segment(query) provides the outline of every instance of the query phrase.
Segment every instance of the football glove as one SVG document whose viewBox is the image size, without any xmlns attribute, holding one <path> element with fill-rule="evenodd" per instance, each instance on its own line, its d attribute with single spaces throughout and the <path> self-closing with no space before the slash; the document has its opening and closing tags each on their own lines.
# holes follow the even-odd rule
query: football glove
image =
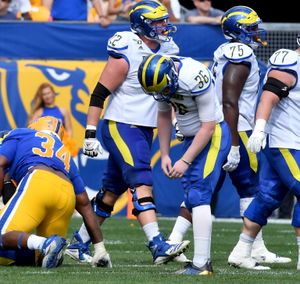
<svg viewBox="0 0 300 284">
<path fill-rule="evenodd" d="M 240 161 L 240 155 L 239 150 L 240 146 L 231 146 L 230 152 L 229 153 L 227 157 L 227 162 L 223 165 L 223 169 L 226 171 L 231 172 L 235 170 L 237 168 Z"/>
<path fill-rule="evenodd" d="M 260 151 L 261 149 L 265 148 L 266 144 L 266 136 L 265 129 L 266 121 L 263 119 L 258 119 L 256 122 L 256 124 L 252 134 L 249 138 L 249 139 L 247 143 L 247 147 L 251 152 L 256 153 Z"/>
<path fill-rule="evenodd" d="M 94 244 L 94 255 L 91 261 L 92 268 L 93 267 L 101 267 L 112 268 L 112 264 L 110 258 L 110 257 L 106 250 L 103 242 L 99 242 L 99 243 Z"/>
<path fill-rule="evenodd" d="M 101 155 L 103 152 L 103 151 L 102 147 L 99 141 L 96 137 L 96 127 L 94 126 L 87 126 L 86 132 L 85 133 L 85 137 L 83 145 L 83 153 L 88 156 L 93 157 L 97 156 L 99 152 Z"/>
</svg>

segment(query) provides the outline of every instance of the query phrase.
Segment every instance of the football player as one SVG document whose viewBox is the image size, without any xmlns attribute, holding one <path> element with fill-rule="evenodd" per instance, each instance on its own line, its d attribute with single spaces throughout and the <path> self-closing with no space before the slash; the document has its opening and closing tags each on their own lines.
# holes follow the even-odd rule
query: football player
<svg viewBox="0 0 300 284">
<path fill-rule="evenodd" d="M 298 124 L 300 117 L 300 100 L 299 95 L 300 87 L 300 83 L 298 79 L 300 74 L 300 47 L 296 51 L 285 49 L 276 50 L 270 58 L 262 93 L 256 114 L 256 120 L 254 129 L 247 143 L 248 149 L 254 153 L 260 152 L 262 148 L 266 157 L 261 166 L 262 173 L 260 178 L 259 191 L 257 195 L 244 213 L 244 227 L 237 244 L 231 253 L 229 259 L 232 264 L 241 267 L 253 269 L 255 264 L 251 258 L 251 252 L 254 242 L 262 227 L 267 224 L 267 219 L 275 209 L 279 207 L 288 190 L 289 190 L 297 197 L 297 203 L 295 204 L 292 225 L 294 226 L 298 245 L 300 248 L 300 205 L 299 201 L 300 193 L 299 171 L 300 161 L 300 133 Z M 298 253 L 298 262 L 297 269 L 300 269 L 300 256 Z M 300 46 L 300 37 L 297 41 Z"/>
<path fill-rule="evenodd" d="M 184 241 L 174 244 L 168 243 L 160 232 L 156 216 L 156 208 L 152 194 L 152 187 L 153 183 L 150 164 L 153 130 L 157 125 L 157 103 L 142 90 L 137 78 L 137 73 L 139 65 L 146 56 L 153 53 L 164 54 L 177 54 L 179 50 L 170 35 L 177 29 L 169 23 L 169 15 L 166 8 L 159 2 L 147 0 L 136 3 L 130 12 L 130 23 L 131 31 L 118 32 L 109 39 L 107 47 L 109 57 L 107 63 L 91 96 L 87 117 L 87 123 L 83 148 L 83 153 L 91 157 L 96 156 L 101 149 L 100 143 L 96 137 L 96 130 L 103 107 L 105 99 L 109 98 L 104 114 L 104 119 L 101 130 L 102 140 L 109 154 L 107 166 L 102 183 L 103 187 L 92 201 L 94 210 L 102 224 L 106 218 L 110 217 L 117 199 L 129 188 L 131 189 L 134 208 L 133 213 L 137 218 L 148 240 L 148 247 L 153 255 L 153 264 L 161 264 L 167 262 L 185 250 L 190 241 Z M 67 248 L 66 253 L 73 258 L 88 262 L 88 245 L 90 238 L 83 224 L 78 232 L 74 233 L 74 242 Z"/>
<path fill-rule="evenodd" d="M 258 167 L 260 157 L 246 149 L 248 138 L 251 134 L 254 123 L 255 108 L 257 100 L 260 78 L 258 63 L 254 51 L 258 46 L 263 46 L 267 44 L 264 40 L 265 30 L 259 28 L 261 20 L 253 9 L 243 6 L 235 6 L 224 13 L 222 20 L 222 28 L 224 36 L 229 40 L 217 48 L 214 54 L 214 63 L 212 69 L 216 83 L 216 90 L 218 98 L 223 107 L 224 117 L 230 128 L 232 139 L 232 145 L 225 164 L 223 165 L 223 169 L 228 172 L 234 186 L 235 186 L 240 197 L 240 213 L 242 218 L 245 210 L 258 192 Z M 253 245 L 252 256 L 258 263 L 286 263 L 291 261 L 291 258 L 281 257 L 269 251 L 266 247 L 260 231 Z M 184 206 L 181 210 L 181 216 L 177 219 L 174 227 L 169 239 L 174 240 L 180 240 L 181 236 L 180 232 L 184 232 L 190 227 L 190 221 L 185 210 Z M 219 182 L 218 188 L 222 185 L 225 175 L 223 174 Z M 257 265 L 256 269 L 264 268 L 261 266 Z"/>
<path fill-rule="evenodd" d="M 40 264 L 36 258 L 36 251 L 41 254 L 41 266 L 49 269 L 61 265 L 63 260 L 63 250 L 66 245 L 66 237 L 68 226 L 75 208 L 82 216 L 91 235 L 95 250 L 91 265 L 96 266 L 100 263 L 104 266 L 111 266 L 110 258 L 105 249 L 101 232 L 91 206 L 81 178 L 70 153 L 62 143 L 63 130 L 62 123 L 57 118 L 46 116 L 33 121 L 27 128 L 19 128 L 9 132 L 2 141 L 0 149 L 0 193 L 2 189 L 5 169 L 9 168 L 9 174 L 17 183 L 17 190 L 0 212 L 0 265 L 33 265 Z M 36 235 L 30 233 L 36 229 Z"/>
<path fill-rule="evenodd" d="M 159 103 L 158 110 L 158 132 L 161 155 L 161 166 L 165 175 L 172 179 L 181 178 L 185 194 L 184 202 L 186 207 L 192 214 L 192 222 L 194 238 L 194 255 L 192 263 L 188 263 L 184 268 L 176 272 L 177 274 L 196 275 L 211 275 L 213 271 L 210 254 L 212 223 L 210 204 L 212 193 L 217 185 L 222 168 L 230 149 L 231 140 L 228 125 L 223 121 L 224 117 L 216 95 L 211 72 L 201 63 L 190 58 L 168 57 L 157 55 L 150 55 L 141 63 L 138 74 L 139 82 L 147 93 L 151 94 Z M 174 108 L 179 128 L 184 137 L 182 157 L 173 164 L 169 156 L 172 126 L 172 107 Z"/>
</svg>

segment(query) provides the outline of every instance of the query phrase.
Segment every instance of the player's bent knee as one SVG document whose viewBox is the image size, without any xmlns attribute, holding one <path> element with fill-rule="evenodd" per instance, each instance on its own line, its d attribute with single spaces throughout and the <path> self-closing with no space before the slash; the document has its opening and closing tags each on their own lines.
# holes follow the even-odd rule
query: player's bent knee
<svg viewBox="0 0 300 284">
<path fill-rule="evenodd" d="M 292 220 L 292 226 L 300 228 L 300 203 L 298 200 L 294 207 L 293 215 Z"/>
<path fill-rule="evenodd" d="M 153 197 L 150 196 L 146 197 L 138 198 L 135 190 L 133 190 L 132 193 L 132 198 L 134 209 L 133 207 L 132 213 L 134 216 L 138 216 L 141 213 L 147 211 L 152 210 L 156 211 L 156 206 L 155 206 Z"/>
<path fill-rule="evenodd" d="M 252 201 L 246 210 L 244 214 L 244 216 L 248 218 L 250 220 L 262 226 L 266 225 L 268 217 L 272 214 L 274 210 L 280 206 L 280 201 L 279 201 L 275 199 L 271 196 L 264 195 L 262 194 L 258 194 L 256 198 Z"/>
<path fill-rule="evenodd" d="M 211 202 L 212 192 L 211 188 L 207 187 L 195 187 L 190 189 L 187 195 L 187 197 L 185 201 L 186 206 L 189 210 L 200 205 L 209 205 Z"/>
<path fill-rule="evenodd" d="M 105 193 L 105 190 L 101 189 L 97 194 L 91 201 L 91 202 L 93 209 L 97 216 L 105 218 L 109 218 L 111 215 L 112 210 L 113 212 L 113 206 L 107 204 L 103 202 L 103 197 Z"/>
</svg>

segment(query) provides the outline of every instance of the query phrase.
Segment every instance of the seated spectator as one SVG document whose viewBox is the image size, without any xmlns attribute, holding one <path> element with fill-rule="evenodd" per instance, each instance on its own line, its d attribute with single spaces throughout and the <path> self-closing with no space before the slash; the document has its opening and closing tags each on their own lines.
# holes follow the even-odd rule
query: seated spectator
<svg viewBox="0 0 300 284">
<path fill-rule="evenodd" d="M 133 6 L 137 1 L 133 0 L 108 0 L 108 16 L 112 19 L 118 22 L 129 22 L 129 13 L 131 9 Z"/>
<path fill-rule="evenodd" d="M 23 20 L 31 20 L 30 9 L 31 11 L 31 5 L 30 0 L 11 0 L 10 3 L 8 10 L 9 11 L 14 14 L 17 15 L 19 12 L 20 14 L 20 19 Z"/>
<path fill-rule="evenodd" d="M 38 88 L 32 102 L 32 108 L 28 118 L 29 123 L 36 119 L 40 117 L 47 116 L 52 116 L 57 118 L 61 120 L 65 129 L 65 134 L 63 138 L 63 142 L 65 146 L 67 146 L 68 150 L 71 152 L 72 156 L 76 156 L 78 152 L 78 148 L 75 141 L 72 138 L 72 129 L 71 116 L 68 110 L 65 108 L 57 106 L 55 102 L 56 93 L 52 85 L 48 83 L 42 83 Z"/>
<path fill-rule="evenodd" d="M 88 17 L 88 0 L 46 0 L 44 3 L 45 6 L 49 8 L 51 12 L 51 16 L 54 21 L 87 21 Z M 110 22 L 108 21 L 104 12 L 103 4 L 103 0 L 90 0 L 92 3 L 99 17 L 99 22 L 101 26 L 106 27 Z"/>
<path fill-rule="evenodd" d="M 11 1 L 12 0 L 0 0 L 0 20 L 17 20 L 17 18 L 15 14 L 9 11 L 8 12 L 9 5 Z"/>
<path fill-rule="evenodd" d="M 195 8 L 187 12 L 185 16 L 185 21 L 190 23 L 199 24 L 221 24 L 221 19 L 224 13 L 224 11 L 217 9 L 213 8 L 212 5 L 211 0 L 193 0 L 193 1 Z"/>
</svg>

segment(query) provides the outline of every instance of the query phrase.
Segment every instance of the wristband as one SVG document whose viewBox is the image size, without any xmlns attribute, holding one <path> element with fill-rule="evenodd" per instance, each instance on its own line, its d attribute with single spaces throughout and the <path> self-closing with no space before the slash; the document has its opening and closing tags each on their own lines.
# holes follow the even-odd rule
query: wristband
<svg viewBox="0 0 300 284">
<path fill-rule="evenodd" d="M 92 138 L 96 138 L 96 127 L 91 125 L 87 125 L 87 127 L 85 133 L 85 138 L 87 139 Z"/>
<path fill-rule="evenodd" d="M 189 166 L 193 164 L 192 163 L 182 158 L 181 159 L 182 161 Z"/>
</svg>

